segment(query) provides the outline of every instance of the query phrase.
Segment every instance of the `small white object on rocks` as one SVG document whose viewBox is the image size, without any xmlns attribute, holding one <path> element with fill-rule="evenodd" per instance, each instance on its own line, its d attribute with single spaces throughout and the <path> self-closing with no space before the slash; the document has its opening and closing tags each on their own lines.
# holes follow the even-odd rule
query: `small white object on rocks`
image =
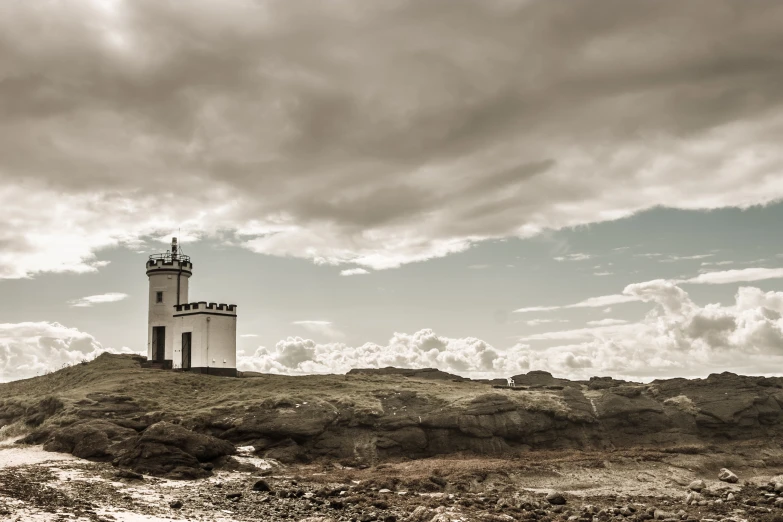
<svg viewBox="0 0 783 522">
<path fill-rule="evenodd" d="M 719 480 L 730 483 L 737 483 L 739 479 L 738 479 L 737 475 L 732 472 L 726 468 L 722 468 L 720 471 L 718 476 Z"/>
</svg>

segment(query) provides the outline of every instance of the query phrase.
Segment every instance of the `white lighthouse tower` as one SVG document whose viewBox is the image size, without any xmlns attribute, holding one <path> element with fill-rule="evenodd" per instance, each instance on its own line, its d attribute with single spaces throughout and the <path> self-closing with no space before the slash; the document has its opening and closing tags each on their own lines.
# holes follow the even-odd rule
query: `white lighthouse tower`
<svg viewBox="0 0 783 522">
<path fill-rule="evenodd" d="M 181 254 L 176 238 L 172 238 L 171 251 L 150 256 L 146 264 L 146 273 L 149 279 L 148 350 L 148 360 L 156 366 L 166 369 L 174 369 L 219 375 L 236 376 L 236 305 L 209 303 L 205 301 L 190 303 L 188 299 L 189 280 L 192 275 L 193 266 L 189 256 Z"/>
</svg>

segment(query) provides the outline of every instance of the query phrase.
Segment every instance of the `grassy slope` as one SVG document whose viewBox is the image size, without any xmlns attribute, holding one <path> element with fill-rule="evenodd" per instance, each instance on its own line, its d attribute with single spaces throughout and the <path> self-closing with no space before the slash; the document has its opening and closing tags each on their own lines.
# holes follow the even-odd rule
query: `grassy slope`
<svg viewBox="0 0 783 522">
<path fill-rule="evenodd" d="M 409 391 L 440 404 L 466 405 L 473 398 L 490 392 L 507 394 L 511 399 L 529 409 L 568 411 L 560 399 L 553 394 L 541 393 L 533 394 L 495 390 L 483 383 L 423 380 L 393 376 L 344 375 L 292 376 L 266 375 L 243 378 L 228 378 L 141 368 L 131 356 L 104 354 L 87 364 L 79 364 L 47 375 L 0 385 L 0 401 L 6 405 L 10 403 L 32 406 L 47 397 L 54 396 L 62 400 L 67 406 L 97 393 L 128 396 L 144 405 L 147 410 L 163 410 L 177 414 L 195 414 L 216 408 L 240 410 L 252 404 L 262 402 L 273 403 L 286 402 L 294 404 L 306 402 L 312 405 L 325 401 L 335 405 L 353 405 L 358 409 L 381 412 L 381 401 L 397 392 Z"/>
</svg>

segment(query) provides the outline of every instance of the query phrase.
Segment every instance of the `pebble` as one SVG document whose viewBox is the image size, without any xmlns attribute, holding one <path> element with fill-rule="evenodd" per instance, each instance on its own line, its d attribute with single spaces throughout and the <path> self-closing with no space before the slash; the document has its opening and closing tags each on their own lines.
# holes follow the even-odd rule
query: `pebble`
<svg viewBox="0 0 783 522">
<path fill-rule="evenodd" d="M 732 472 L 726 468 L 722 468 L 719 473 L 718 478 L 719 480 L 730 483 L 737 483 L 739 479 L 738 479 L 737 475 Z"/>
<path fill-rule="evenodd" d="M 567 503 L 566 499 L 563 494 L 558 492 L 554 491 L 546 495 L 545 500 L 553 505 L 563 505 Z"/>
<path fill-rule="evenodd" d="M 691 482 L 688 486 L 688 490 L 689 489 L 693 491 L 700 492 L 706 488 L 706 484 L 703 480 L 699 479 L 700 480 L 695 480 Z"/>
<path fill-rule="evenodd" d="M 269 484 L 268 484 L 266 480 L 261 479 L 254 483 L 252 490 L 256 491 L 265 492 L 270 492 L 271 488 Z"/>
</svg>

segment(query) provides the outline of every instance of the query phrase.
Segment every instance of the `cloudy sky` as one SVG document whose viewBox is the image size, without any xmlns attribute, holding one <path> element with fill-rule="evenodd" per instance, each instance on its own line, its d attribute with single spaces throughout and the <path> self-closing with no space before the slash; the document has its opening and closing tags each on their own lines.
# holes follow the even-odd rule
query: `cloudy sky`
<svg viewBox="0 0 783 522">
<path fill-rule="evenodd" d="M 610 374 L 644 381 L 663 376 L 702 376 L 724 370 L 758 374 L 783 374 L 783 88 L 783 4 L 777 1 L 679 1 L 383 0 L 239 0 L 168 2 L 157 0 L 11 0 L 0 3 L 0 381 L 28 377 L 106 351 L 145 351 L 147 285 L 143 263 L 176 233 L 194 262 L 191 297 L 239 304 L 240 368 L 286 373 L 341 372 L 356 366 L 427 366 L 472 376 L 503 376 L 540 368 L 571 379 Z"/>
</svg>

